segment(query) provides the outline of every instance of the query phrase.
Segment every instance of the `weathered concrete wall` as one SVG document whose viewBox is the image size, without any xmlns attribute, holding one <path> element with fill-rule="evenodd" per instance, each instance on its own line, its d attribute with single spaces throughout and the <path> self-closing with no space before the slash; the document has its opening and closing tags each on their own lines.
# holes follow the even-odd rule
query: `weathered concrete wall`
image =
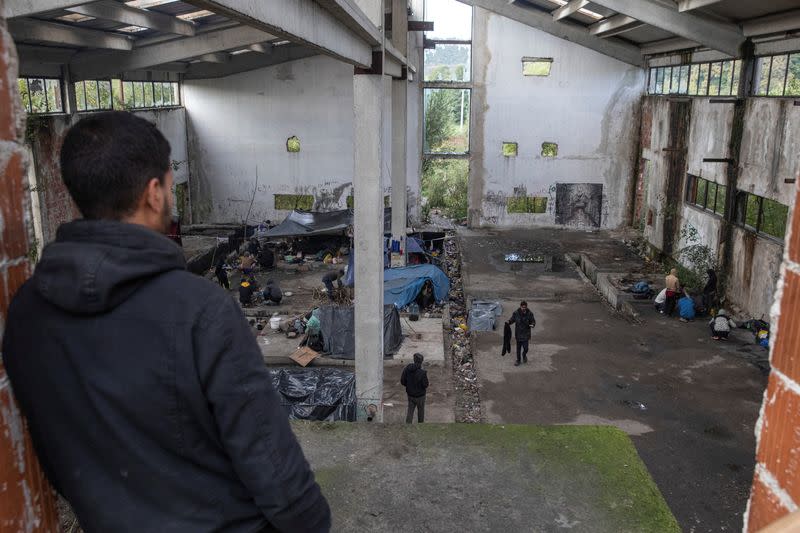
<svg viewBox="0 0 800 533">
<path fill-rule="evenodd" d="M 645 97 L 642 104 L 642 128 L 641 133 L 642 157 L 641 166 L 646 185 L 642 209 L 643 225 L 643 235 L 655 248 L 662 249 L 664 245 L 664 223 L 666 211 L 668 205 L 666 199 L 667 153 L 663 151 L 669 145 L 669 102 L 665 99 Z"/>
<path fill-rule="evenodd" d="M 59 164 L 59 157 L 61 145 L 68 128 L 87 114 L 47 116 L 34 116 L 29 118 L 26 137 L 32 153 L 36 179 L 36 190 L 39 196 L 42 219 L 42 231 L 45 243 L 53 240 L 59 226 L 63 223 L 78 218 L 80 214 L 74 205 L 61 179 Z M 165 136 L 171 145 L 171 157 L 178 167 L 174 172 L 175 184 L 185 183 L 188 179 L 188 158 L 186 140 L 186 117 L 184 108 L 166 109 L 167 110 L 138 111 L 134 114 L 154 123 Z"/>
<path fill-rule="evenodd" d="M 575 44 L 552 36 L 480 8 L 475 8 L 473 39 L 474 88 L 472 98 L 470 196 L 470 223 L 474 225 L 494 225 L 511 226 L 535 224 L 556 225 L 557 183 L 602 184 L 602 227 L 615 227 L 624 223 L 629 212 L 629 199 L 636 155 L 640 102 L 644 89 L 644 71 Z M 547 212 L 542 214 L 508 214 L 506 199 L 517 195 L 548 197 Z M 552 57 L 554 61 L 549 77 L 522 76 L 522 56 Z M 541 155 L 543 141 L 558 143 L 558 157 L 546 158 Z M 516 157 L 502 156 L 503 141 L 518 143 L 519 151 Z"/>
</svg>

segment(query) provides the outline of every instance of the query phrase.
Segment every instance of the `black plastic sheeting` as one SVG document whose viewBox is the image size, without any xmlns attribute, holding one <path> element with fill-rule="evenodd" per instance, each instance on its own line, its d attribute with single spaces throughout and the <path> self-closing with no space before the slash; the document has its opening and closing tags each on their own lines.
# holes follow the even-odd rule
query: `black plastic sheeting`
<svg viewBox="0 0 800 533">
<path fill-rule="evenodd" d="M 266 238 L 293 237 L 305 237 L 317 235 L 331 235 L 344 234 L 353 223 L 353 209 L 325 212 L 320 212 L 293 210 L 283 221 L 263 234 Z M 391 230 L 391 208 L 384 208 L 384 232 Z"/>
<path fill-rule="evenodd" d="M 330 358 L 354 360 L 355 356 L 354 341 L 354 307 L 323 306 L 319 308 L 319 316 L 324 343 L 324 351 Z M 402 343 L 402 336 L 399 312 L 394 305 L 384 305 L 384 357 L 388 357 L 395 353 Z"/>
<path fill-rule="evenodd" d="M 269 369 L 273 384 L 281 397 L 281 403 L 290 419 L 322 421 L 356 421 L 356 404 L 355 375 L 352 371 L 322 367 L 320 368 L 290 369 Z"/>
</svg>

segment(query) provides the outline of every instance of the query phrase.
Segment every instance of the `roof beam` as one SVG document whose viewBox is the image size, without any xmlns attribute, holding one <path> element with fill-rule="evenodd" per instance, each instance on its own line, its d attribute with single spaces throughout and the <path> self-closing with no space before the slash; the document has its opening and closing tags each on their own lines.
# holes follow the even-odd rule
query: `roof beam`
<svg viewBox="0 0 800 533">
<path fill-rule="evenodd" d="M 589 4 L 589 0 L 571 0 L 571 1 L 552 12 L 553 17 L 554 21 L 558 21 L 566 18 L 577 12 L 581 9 L 585 7 Z"/>
<path fill-rule="evenodd" d="M 130 50 L 134 47 L 132 39 L 120 35 L 66 25 L 22 18 L 9 21 L 8 26 L 15 41 L 34 41 L 90 48 L 99 48 L 117 50 Z"/>
<path fill-rule="evenodd" d="M 643 26 L 644 24 L 634 18 L 623 15 L 616 15 L 603 20 L 589 26 L 589 34 L 601 37 L 608 37 L 620 34 Z"/>
<path fill-rule="evenodd" d="M 742 24 L 744 35 L 748 37 L 753 36 L 784 32 L 794 30 L 800 28 L 800 9 L 762 17 L 743 22 Z"/>
<path fill-rule="evenodd" d="M 382 38 L 380 30 L 372 23 L 364 12 L 351 0 L 316 0 L 318 4 L 327 9 L 330 13 L 372 46 L 377 46 L 381 44 Z"/>
<path fill-rule="evenodd" d="M 507 0 L 457 0 L 462 3 L 482 8 L 563 39 L 571 41 L 577 44 L 632 65 L 643 66 L 643 60 L 639 47 L 614 39 L 601 39 L 589 34 L 585 27 L 568 21 L 556 22 L 550 14 L 538 10 L 525 8 L 514 4 L 509 4 Z"/>
<path fill-rule="evenodd" d="M 652 55 L 672 52 L 699 47 L 701 43 L 682 38 L 670 38 L 644 44 L 641 49 L 643 55 Z"/>
<path fill-rule="evenodd" d="M 275 47 L 272 54 L 248 53 L 232 56 L 229 61 L 223 64 L 206 63 L 200 62 L 190 64 L 184 74 L 184 79 L 199 79 L 218 78 L 271 66 L 312 56 L 319 55 L 318 51 L 301 46 L 289 44 Z"/>
<path fill-rule="evenodd" d="M 693 10 L 720 2 L 722 0 L 679 0 L 678 10 L 681 12 Z"/>
<path fill-rule="evenodd" d="M 268 54 L 272 53 L 274 46 L 271 44 L 266 42 L 264 43 L 259 43 L 253 44 L 248 47 L 250 51 L 259 53 L 264 54 Z"/>
<path fill-rule="evenodd" d="M 19 17 L 30 16 L 49 11 L 71 8 L 86 3 L 91 0 L 5 0 L 4 18 L 9 19 Z"/>
<path fill-rule="evenodd" d="M 90 79 L 109 76 L 121 72 L 147 69 L 160 64 L 186 60 L 213 53 L 246 47 L 276 38 L 255 28 L 242 26 L 233 28 L 200 34 L 194 37 L 189 37 L 141 47 L 137 47 L 127 54 L 111 54 L 85 53 L 76 55 L 70 65 L 71 71 L 75 80 Z"/>
<path fill-rule="evenodd" d="M 213 53 L 205 54 L 194 59 L 202 62 L 222 64 L 223 63 L 227 63 L 231 58 L 230 54 L 223 52 L 217 52 Z"/>
<path fill-rule="evenodd" d="M 190 36 L 195 35 L 195 26 L 191 23 L 169 15 L 130 7 L 112 0 L 104 0 L 71 8 L 67 8 L 68 11 L 100 19 L 113 21 L 129 25 L 144 27 L 166 33 Z"/>
<path fill-rule="evenodd" d="M 186 0 L 191 4 L 211 11 L 289 40 L 318 50 L 322 53 L 360 67 L 370 67 L 372 59 L 372 45 L 346 26 L 329 11 L 313 0 L 263 0 L 242 2 L 242 0 Z"/>
<path fill-rule="evenodd" d="M 595 3 L 618 13 L 632 17 L 642 22 L 664 30 L 684 38 L 696 41 L 712 49 L 720 51 L 732 56 L 738 56 L 740 47 L 746 38 L 740 28 L 733 24 L 709 20 L 687 12 L 681 12 L 655 0 L 591 0 Z"/>
</svg>

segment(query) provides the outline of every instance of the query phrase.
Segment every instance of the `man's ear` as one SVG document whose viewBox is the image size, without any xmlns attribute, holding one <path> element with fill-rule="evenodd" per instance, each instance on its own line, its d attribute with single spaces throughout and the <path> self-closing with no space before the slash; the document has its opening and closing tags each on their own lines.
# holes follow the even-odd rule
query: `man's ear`
<svg viewBox="0 0 800 533">
<path fill-rule="evenodd" d="M 164 191 L 161 181 L 157 178 L 153 178 L 147 182 L 144 198 L 144 202 L 147 207 L 154 211 L 160 211 L 163 204 Z"/>
</svg>

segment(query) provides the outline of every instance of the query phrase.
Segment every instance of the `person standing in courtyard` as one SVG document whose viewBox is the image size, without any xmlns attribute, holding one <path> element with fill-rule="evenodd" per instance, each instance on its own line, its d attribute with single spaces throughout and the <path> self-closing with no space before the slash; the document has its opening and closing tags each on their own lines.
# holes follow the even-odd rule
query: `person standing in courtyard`
<svg viewBox="0 0 800 533">
<path fill-rule="evenodd" d="M 408 399 L 408 406 L 406 420 L 406 424 L 411 424 L 413 419 L 414 410 L 417 409 L 418 423 L 424 423 L 424 416 L 426 396 L 426 392 L 429 384 L 427 373 L 422 367 L 424 359 L 423 355 L 419 353 L 415 353 L 413 357 L 414 362 L 406 366 L 401 377 L 401 385 L 405 386 Z"/>
<path fill-rule="evenodd" d="M 514 324 L 515 328 L 514 332 L 516 343 L 516 359 L 515 366 L 519 366 L 523 362 L 528 363 L 527 355 L 529 350 L 529 343 L 531 336 L 531 330 L 535 327 L 536 323 L 534 315 L 529 309 L 526 301 L 522 301 L 518 309 L 514 311 L 511 318 L 505 323 L 509 325 Z"/>
<path fill-rule="evenodd" d="M 677 276 L 677 269 L 672 268 L 665 279 L 666 295 L 666 299 L 664 313 L 668 316 L 672 316 L 677 302 L 680 291 L 680 282 Z"/>
</svg>

